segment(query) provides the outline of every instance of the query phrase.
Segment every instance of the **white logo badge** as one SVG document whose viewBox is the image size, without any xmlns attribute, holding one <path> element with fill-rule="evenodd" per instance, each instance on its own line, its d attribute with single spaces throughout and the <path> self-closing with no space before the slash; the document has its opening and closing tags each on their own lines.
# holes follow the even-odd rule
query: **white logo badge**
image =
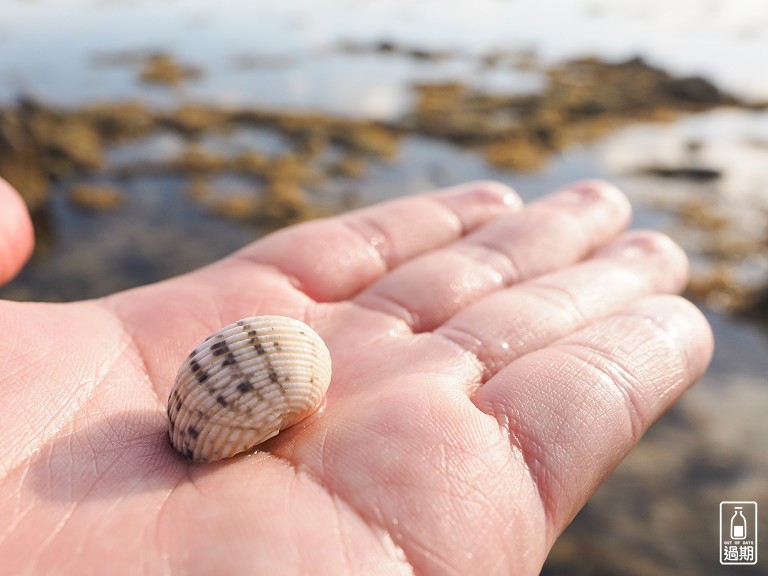
<svg viewBox="0 0 768 576">
<path fill-rule="evenodd" d="M 722 501 L 720 505 L 720 563 L 726 565 L 753 565 L 757 563 L 758 545 L 757 522 L 757 503 L 748 501 L 741 502 L 737 501 Z"/>
</svg>

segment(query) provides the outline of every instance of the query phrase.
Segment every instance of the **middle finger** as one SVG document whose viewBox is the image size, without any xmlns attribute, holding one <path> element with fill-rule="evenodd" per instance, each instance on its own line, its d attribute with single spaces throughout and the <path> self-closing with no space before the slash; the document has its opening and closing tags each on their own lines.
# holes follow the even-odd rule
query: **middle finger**
<svg viewBox="0 0 768 576">
<path fill-rule="evenodd" d="M 473 302 L 497 290 L 577 262 L 613 238 L 627 226 L 630 216 L 630 207 L 624 195 L 612 186 L 598 182 L 578 183 L 529 205 L 521 211 L 495 220 L 448 247 L 430 252 L 401 265 L 359 294 L 353 301 L 360 306 L 382 312 L 403 321 L 415 332 L 432 330 Z"/>
</svg>

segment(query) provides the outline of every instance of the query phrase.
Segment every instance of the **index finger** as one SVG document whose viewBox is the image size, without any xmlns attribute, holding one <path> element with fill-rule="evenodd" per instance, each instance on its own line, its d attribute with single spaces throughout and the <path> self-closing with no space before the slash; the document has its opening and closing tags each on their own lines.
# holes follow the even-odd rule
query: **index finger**
<svg viewBox="0 0 768 576">
<path fill-rule="evenodd" d="M 333 218 L 313 221 L 275 233 L 236 253 L 235 257 L 275 267 L 294 281 L 304 293 L 319 302 L 338 301 L 351 297 L 401 263 L 421 254 L 448 244 L 501 214 L 520 208 L 520 199 L 508 186 L 493 182 L 475 182 L 429 194 L 398 199 Z"/>
</svg>

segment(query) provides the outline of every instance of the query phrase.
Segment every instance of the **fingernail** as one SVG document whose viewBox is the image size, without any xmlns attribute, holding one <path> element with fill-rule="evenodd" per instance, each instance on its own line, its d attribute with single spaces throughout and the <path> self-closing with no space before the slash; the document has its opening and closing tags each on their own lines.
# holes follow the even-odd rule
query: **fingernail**
<svg viewBox="0 0 768 576">
<path fill-rule="evenodd" d="M 581 182 L 570 185 L 559 193 L 560 198 L 565 202 L 581 205 L 589 205 L 601 201 L 605 196 L 605 191 L 608 186 L 602 183 L 592 182 Z"/>
<path fill-rule="evenodd" d="M 503 183 L 491 181 L 478 181 L 457 186 L 448 194 L 453 197 L 472 197 L 493 203 L 500 202 L 508 206 L 515 206 L 521 203 L 519 196 L 513 190 Z"/>
<path fill-rule="evenodd" d="M 673 250 L 679 251 L 671 240 L 662 234 L 656 232 L 646 231 L 635 231 L 627 233 L 619 240 L 604 248 L 604 253 L 614 257 L 626 259 L 631 259 L 644 258 L 651 254 L 658 253 L 664 253 Z"/>
</svg>

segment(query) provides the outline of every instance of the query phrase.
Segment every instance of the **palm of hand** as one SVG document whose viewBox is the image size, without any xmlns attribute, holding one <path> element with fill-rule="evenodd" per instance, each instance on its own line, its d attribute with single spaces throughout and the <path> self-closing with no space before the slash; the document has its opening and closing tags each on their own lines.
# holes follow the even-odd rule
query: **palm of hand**
<svg viewBox="0 0 768 576">
<path fill-rule="evenodd" d="M 613 191 L 595 186 L 543 201 L 523 215 L 499 187 L 488 186 L 397 202 L 343 218 L 306 225 L 273 236 L 213 266 L 173 280 L 94 301 L 62 305 L 0 303 L 7 338 L 0 351 L 0 432 L 6 449 L 0 460 L 0 554 L 20 569 L 98 574 L 107 565 L 148 572 L 325 574 L 537 572 L 556 536 L 603 478 L 627 452 L 642 432 L 705 367 L 711 344 L 702 320 L 681 300 L 650 295 L 680 289 L 685 261 L 668 241 L 643 233 L 610 243 L 627 221 L 626 203 Z M 334 375 L 324 411 L 273 439 L 255 453 L 212 465 L 190 465 L 173 452 L 167 440 L 165 403 L 179 363 L 203 336 L 242 316 L 275 313 L 304 319 L 322 334 L 333 355 Z M 594 287 L 594 274 L 602 274 L 604 286 Z M 589 202 L 573 203 L 579 196 L 593 196 Z M 660 362 L 636 362 L 655 355 Z"/>
</svg>

